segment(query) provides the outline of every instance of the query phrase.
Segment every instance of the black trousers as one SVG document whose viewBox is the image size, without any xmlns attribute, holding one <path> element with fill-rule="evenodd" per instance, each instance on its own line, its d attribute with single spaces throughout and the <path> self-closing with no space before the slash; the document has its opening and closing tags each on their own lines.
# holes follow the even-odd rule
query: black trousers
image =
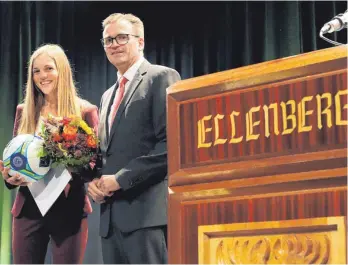
<svg viewBox="0 0 348 265">
<path fill-rule="evenodd" d="M 143 228 L 129 233 L 122 233 L 114 224 L 109 232 L 108 237 L 104 238 L 102 236 L 102 251 L 104 264 L 164 264 L 168 263 L 167 252 L 167 226 Z"/>
</svg>

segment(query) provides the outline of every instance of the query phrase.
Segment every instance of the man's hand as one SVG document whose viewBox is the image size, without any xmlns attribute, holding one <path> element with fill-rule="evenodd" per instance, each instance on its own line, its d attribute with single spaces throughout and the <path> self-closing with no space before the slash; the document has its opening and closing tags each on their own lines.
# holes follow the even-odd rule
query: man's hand
<svg viewBox="0 0 348 265">
<path fill-rule="evenodd" d="M 94 179 L 88 184 L 88 193 L 92 198 L 95 202 L 100 203 L 104 203 L 105 201 L 104 197 L 105 197 L 104 193 L 98 188 L 98 184 L 100 181 L 100 179 L 96 179 L 98 178 Z"/>
<path fill-rule="evenodd" d="M 116 175 L 105 175 L 101 176 L 98 186 L 103 193 L 107 196 L 112 196 L 113 193 L 121 188 L 118 182 L 116 181 L 115 176 Z"/>
<path fill-rule="evenodd" d="M 24 177 L 20 176 L 17 172 L 14 176 L 10 176 L 8 173 L 10 169 L 11 168 L 5 168 L 1 159 L 0 161 L 0 171 L 3 177 L 6 182 L 12 185 L 19 186 L 27 186 L 31 183 L 30 182 L 26 182 Z"/>
</svg>

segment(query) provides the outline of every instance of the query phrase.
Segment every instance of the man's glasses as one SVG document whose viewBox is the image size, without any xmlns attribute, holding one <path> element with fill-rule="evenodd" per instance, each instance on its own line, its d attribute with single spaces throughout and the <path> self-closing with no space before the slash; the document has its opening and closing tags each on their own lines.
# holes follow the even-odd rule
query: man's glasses
<svg viewBox="0 0 348 265">
<path fill-rule="evenodd" d="M 124 45 L 128 43 L 130 35 L 138 38 L 139 36 L 131 34 L 119 34 L 115 37 L 109 37 L 100 39 L 101 43 L 102 43 L 103 47 L 110 47 L 113 43 L 114 40 L 116 40 L 117 44 L 122 45 Z"/>
</svg>

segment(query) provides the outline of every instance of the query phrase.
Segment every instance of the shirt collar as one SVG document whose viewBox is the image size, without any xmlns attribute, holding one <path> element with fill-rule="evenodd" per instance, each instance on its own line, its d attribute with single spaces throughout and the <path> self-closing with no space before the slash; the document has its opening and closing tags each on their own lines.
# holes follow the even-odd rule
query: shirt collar
<svg viewBox="0 0 348 265">
<path fill-rule="evenodd" d="M 128 84 L 133 80 L 141 64 L 144 62 L 145 58 L 142 56 L 124 73 L 123 77 L 124 76 L 128 80 Z M 117 80 L 119 81 L 122 76 L 118 71 L 117 74 Z"/>
</svg>

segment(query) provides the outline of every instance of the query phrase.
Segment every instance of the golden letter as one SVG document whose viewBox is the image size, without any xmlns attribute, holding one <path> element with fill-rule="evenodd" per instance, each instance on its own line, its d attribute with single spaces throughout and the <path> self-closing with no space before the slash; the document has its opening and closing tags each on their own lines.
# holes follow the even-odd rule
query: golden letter
<svg viewBox="0 0 348 265">
<path fill-rule="evenodd" d="M 227 139 L 220 139 L 219 136 L 219 120 L 223 119 L 224 117 L 224 115 L 218 114 L 214 117 L 215 133 L 215 137 L 214 146 L 219 144 L 223 144 L 226 143 Z"/>
<path fill-rule="evenodd" d="M 239 116 L 240 113 L 238 112 L 233 111 L 230 115 L 231 126 L 232 130 L 232 136 L 230 141 L 228 142 L 231 143 L 238 143 L 242 141 L 243 137 L 244 136 L 241 136 L 237 138 L 235 138 L 236 134 L 236 125 L 235 121 L 234 116 Z"/>
<path fill-rule="evenodd" d="M 303 97 L 300 103 L 298 103 L 298 132 L 307 132 L 311 131 L 312 127 L 312 125 L 308 126 L 306 126 L 306 117 L 307 115 L 311 115 L 313 112 L 313 110 L 307 111 L 306 112 L 305 106 L 306 108 L 305 103 L 312 100 L 313 96 L 305 96 L 307 97 Z"/>
<path fill-rule="evenodd" d="M 205 126 L 204 122 L 212 119 L 212 115 L 208 115 L 210 116 L 205 116 L 200 120 L 198 120 L 198 148 L 209 148 L 212 144 L 211 142 L 207 143 L 205 143 L 206 137 L 206 132 L 208 132 L 212 131 L 212 128 L 205 128 Z"/>
<path fill-rule="evenodd" d="M 330 107 L 332 106 L 332 95 L 329 93 L 325 93 L 320 96 L 321 95 L 316 95 L 317 105 L 317 118 L 318 128 L 321 129 L 322 129 L 322 114 L 326 114 L 327 120 L 327 124 L 328 128 L 331 128 L 332 126 L 332 115 Z M 322 111 L 321 99 L 322 99 L 325 98 L 327 99 L 327 107 L 323 110 Z"/>
<path fill-rule="evenodd" d="M 260 110 L 260 106 L 256 107 L 252 107 L 246 115 L 246 141 L 255 140 L 256 140 L 259 138 L 260 134 L 253 135 L 253 127 L 259 125 L 260 123 L 260 121 L 253 122 L 252 119 L 252 114 Z"/>
<path fill-rule="evenodd" d="M 294 100 L 290 100 L 286 102 L 288 103 L 281 102 L 282 114 L 283 126 L 283 130 L 282 135 L 289 134 L 296 128 L 296 116 L 294 115 L 296 110 L 296 108 L 295 110 L 296 104 Z M 290 105 L 291 107 L 291 114 L 287 116 L 286 105 Z M 292 127 L 290 128 L 287 127 L 287 121 L 290 120 L 291 120 L 292 124 Z"/>
<path fill-rule="evenodd" d="M 342 120 L 341 105 L 340 96 L 342 95 L 346 95 L 348 94 L 348 90 L 341 90 L 340 92 L 339 90 L 335 96 L 335 103 L 336 121 L 336 125 L 348 125 L 348 121 L 346 120 Z M 348 108 L 348 104 L 345 104 L 343 107 L 343 109 L 347 109 Z"/>
<path fill-rule="evenodd" d="M 273 109 L 274 125 L 274 131 L 275 135 L 279 135 L 278 117 L 278 107 L 277 103 L 273 103 L 268 106 L 264 105 L 263 108 L 265 116 L 265 136 L 268 138 L 270 136 L 269 119 L 269 109 Z"/>
</svg>

